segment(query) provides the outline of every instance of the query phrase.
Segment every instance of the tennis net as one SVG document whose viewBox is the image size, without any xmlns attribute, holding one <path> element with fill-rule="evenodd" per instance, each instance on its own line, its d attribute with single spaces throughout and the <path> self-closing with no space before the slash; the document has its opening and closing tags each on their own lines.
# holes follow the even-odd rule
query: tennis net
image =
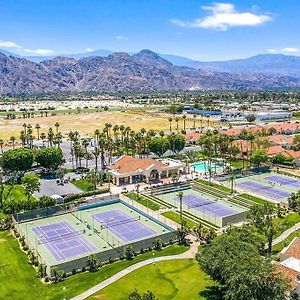
<svg viewBox="0 0 300 300">
<path fill-rule="evenodd" d="M 102 221 L 101 229 L 105 229 L 108 228 L 125 224 L 129 223 L 136 222 L 139 220 L 140 220 L 140 216 L 133 218 L 124 219 L 117 221 L 105 220 L 107 221 Z"/>
<path fill-rule="evenodd" d="M 37 241 L 39 245 L 48 243 L 60 240 L 64 240 L 70 237 L 72 237 L 80 235 L 86 232 L 84 231 L 86 230 L 80 230 L 72 232 L 71 232 L 61 235 L 56 236 L 49 238 L 51 237 L 42 237 Z"/>
</svg>

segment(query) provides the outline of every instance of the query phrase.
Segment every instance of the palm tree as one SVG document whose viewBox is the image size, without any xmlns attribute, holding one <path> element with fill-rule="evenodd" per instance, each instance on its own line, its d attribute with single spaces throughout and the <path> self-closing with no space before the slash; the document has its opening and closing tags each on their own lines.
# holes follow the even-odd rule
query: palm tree
<svg viewBox="0 0 300 300">
<path fill-rule="evenodd" d="M 58 130 L 60 126 L 60 125 L 57 121 L 54 126 L 56 127 L 56 134 L 58 134 Z"/>
<path fill-rule="evenodd" d="M 47 136 L 48 140 L 48 146 L 52 147 L 53 143 L 54 137 L 53 129 L 51 127 L 50 129 L 49 127 Z"/>
<path fill-rule="evenodd" d="M 180 221 L 181 227 L 182 229 L 183 223 L 182 208 L 183 192 L 181 191 L 179 192 L 178 192 L 177 196 L 178 196 L 180 203 Z"/>
<path fill-rule="evenodd" d="M 184 115 L 182 116 L 183 122 L 183 129 L 185 132 L 186 128 L 186 115 Z"/>
<path fill-rule="evenodd" d="M 43 147 L 45 142 L 46 136 L 46 135 L 43 131 L 40 135 L 41 141 L 42 139 Z"/>
<path fill-rule="evenodd" d="M 193 129 L 197 128 L 196 127 L 196 123 L 195 125 L 196 121 L 196 116 L 197 115 L 193 114 Z"/>
<path fill-rule="evenodd" d="M 98 158 L 100 154 L 100 151 L 98 147 L 95 147 L 93 152 L 91 153 L 94 155 L 95 159 L 95 169 L 98 170 Z"/>
<path fill-rule="evenodd" d="M 24 131 L 25 136 L 27 132 L 26 128 L 27 130 L 27 124 L 26 123 L 23 123 L 23 126 L 22 124 Z"/>
<path fill-rule="evenodd" d="M 2 155 L 3 153 L 3 148 L 4 142 L 1 138 L 0 141 L 0 145 Z"/>
<path fill-rule="evenodd" d="M 40 124 L 36 124 L 35 127 L 35 128 L 37 131 L 37 138 L 39 141 L 40 137 L 40 133 L 39 132 L 41 127 Z"/>
<path fill-rule="evenodd" d="M 84 146 L 85 151 L 86 165 L 86 169 L 88 166 L 88 159 L 89 155 L 88 157 L 88 152 L 87 148 L 89 144 L 89 143 L 88 139 L 83 139 L 82 144 L 83 148 Z"/>
<path fill-rule="evenodd" d="M 210 123 L 210 116 L 207 116 L 207 129 L 209 129 Z"/>
<path fill-rule="evenodd" d="M 176 129 L 178 133 L 179 131 L 179 124 L 178 124 L 180 119 L 181 118 L 177 117 L 175 119 L 176 125 Z"/>
<path fill-rule="evenodd" d="M 169 122 L 169 127 L 171 133 L 172 131 L 172 124 L 173 118 L 170 117 L 168 120 Z"/>
<path fill-rule="evenodd" d="M 15 141 L 16 139 L 13 135 L 12 137 L 11 135 L 10 140 L 12 143 L 13 149 L 15 149 Z"/>
<path fill-rule="evenodd" d="M 200 129 L 202 134 L 203 128 L 203 117 L 204 116 L 200 115 L 200 122 L 201 128 Z"/>
</svg>

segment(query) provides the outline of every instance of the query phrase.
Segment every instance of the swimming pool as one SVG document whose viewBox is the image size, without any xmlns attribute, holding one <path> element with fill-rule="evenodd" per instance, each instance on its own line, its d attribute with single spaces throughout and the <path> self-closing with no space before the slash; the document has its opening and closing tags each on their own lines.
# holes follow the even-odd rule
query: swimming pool
<svg viewBox="0 0 300 300">
<path fill-rule="evenodd" d="M 199 162 L 198 162 L 190 164 L 191 170 L 191 171 L 202 172 L 200 173 L 208 172 L 208 168 L 209 166 L 207 162 L 201 161 Z M 211 163 L 211 168 L 212 172 L 217 171 L 222 168 L 222 165 L 217 163 Z"/>
</svg>

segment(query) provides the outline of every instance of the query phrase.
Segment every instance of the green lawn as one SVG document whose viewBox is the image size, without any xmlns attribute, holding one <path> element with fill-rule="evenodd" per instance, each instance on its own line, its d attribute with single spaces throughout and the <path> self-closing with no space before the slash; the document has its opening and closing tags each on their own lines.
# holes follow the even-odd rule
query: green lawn
<svg viewBox="0 0 300 300">
<path fill-rule="evenodd" d="M 92 191 L 94 188 L 93 183 L 92 183 L 86 179 L 79 179 L 71 182 L 73 183 L 73 184 L 80 189 L 84 191 Z"/>
<path fill-rule="evenodd" d="M 149 199 L 148 199 L 142 195 L 138 195 L 137 193 L 130 192 L 132 193 L 126 193 L 126 196 L 135 201 L 146 207 L 147 207 L 152 210 L 155 211 L 159 210 L 162 207 L 159 204 L 154 202 Z"/>
<path fill-rule="evenodd" d="M 127 300 L 130 293 L 136 288 L 142 293 L 151 290 L 156 295 L 159 300 L 171 300 L 176 299 L 180 300 L 209 299 L 222 299 L 217 297 L 216 293 L 217 284 L 212 281 L 199 267 L 197 263 L 194 259 L 182 259 L 184 260 L 167 261 L 149 265 L 135 271 L 120 279 L 89 298 L 90 299 L 102 299 Z"/>
<path fill-rule="evenodd" d="M 210 182 L 206 180 L 201 179 L 197 179 L 197 183 L 198 182 L 205 185 L 210 186 L 223 192 L 227 193 L 231 193 L 231 189 L 222 185 L 214 183 L 215 182 Z"/>
<path fill-rule="evenodd" d="M 161 214 L 166 217 L 179 224 L 180 224 L 180 214 L 176 212 L 172 211 L 167 211 L 169 212 L 165 212 Z M 183 220 L 187 222 L 187 226 L 190 228 L 196 227 L 200 224 L 196 222 L 195 222 L 184 216 L 183 215 Z"/>
<path fill-rule="evenodd" d="M 277 218 L 275 219 L 275 223 L 278 227 L 279 229 L 275 236 L 276 237 L 280 236 L 283 232 L 295 225 L 296 223 L 300 222 L 300 214 L 296 213 L 289 213 L 288 215 L 282 218 Z"/>
<path fill-rule="evenodd" d="M 17 199 L 19 201 L 27 201 L 28 196 L 26 194 L 24 189 L 22 185 L 14 185 L 13 187 L 5 184 L 3 196 L 5 202 L 5 199 L 10 200 L 15 200 Z M 32 196 L 30 196 L 30 199 L 32 200 L 36 199 Z"/>
<path fill-rule="evenodd" d="M 280 252 L 283 248 L 287 246 L 295 237 L 299 237 L 300 235 L 300 229 L 298 229 L 298 230 L 289 235 L 285 240 L 278 244 L 272 247 L 273 252 L 276 253 Z"/>
<path fill-rule="evenodd" d="M 108 265 L 102 268 L 98 272 L 92 273 L 88 272 L 72 276 L 64 281 L 56 284 L 44 285 L 36 276 L 36 272 L 28 263 L 27 255 L 20 250 L 18 242 L 15 239 L 8 231 L 0 231 L 0 299 L 26 300 L 37 299 L 55 299 L 53 300 L 69 299 L 117 273 L 127 267 L 140 261 L 153 257 L 152 251 L 138 256 L 133 261 L 123 261 Z M 173 245 L 155 252 L 155 256 L 161 256 L 184 253 L 187 249 L 187 246 Z"/>
<path fill-rule="evenodd" d="M 264 205 L 262 204 L 268 204 L 266 203 L 270 204 L 271 203 L 265 200 L 251 195 L 244 193 L 242 194 L 241 194 L 238 196 L 247 200 L 249 200 L 258 204 Z"/>
<path fill-rule="evenodd" d="M 236 160 L 234 161 L 230 161 L 231 166 L 234 168 L 240 169 L 244 167 L 242 166 L 244 165 L 245 166 L 247 164 L 246 160 L 243 165 L 243 160 L 242 162 L 242 160 Z M 229 164 L 229 161 L 228 162 Z"/>
</svg>

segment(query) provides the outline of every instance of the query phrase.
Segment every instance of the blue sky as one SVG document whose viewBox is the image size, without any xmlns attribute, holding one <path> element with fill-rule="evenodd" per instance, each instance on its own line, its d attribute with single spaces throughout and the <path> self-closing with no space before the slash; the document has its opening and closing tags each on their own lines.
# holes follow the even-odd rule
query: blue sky
<svg viewBox="0 0 300 300">
<path fill-rule="evenodd" d="M 262 53 L 280 53 L 296 55 L 300 55 L 300 42 L 299 37 L 300 19 L 298 15 L 300 8 L 300 0 L 257 0 L 221 1 L 217 2 L 188 0 L 0 0 L 0 48 L 23 55 L 48 55 L 64 53 L 79 53 L 99 49 L 107 49 L 115 51 L 138 51 L 145 48 L 161 53 L 180 55 L 200 60 L 218 60 L 247 57 Z"/>
</svg>

